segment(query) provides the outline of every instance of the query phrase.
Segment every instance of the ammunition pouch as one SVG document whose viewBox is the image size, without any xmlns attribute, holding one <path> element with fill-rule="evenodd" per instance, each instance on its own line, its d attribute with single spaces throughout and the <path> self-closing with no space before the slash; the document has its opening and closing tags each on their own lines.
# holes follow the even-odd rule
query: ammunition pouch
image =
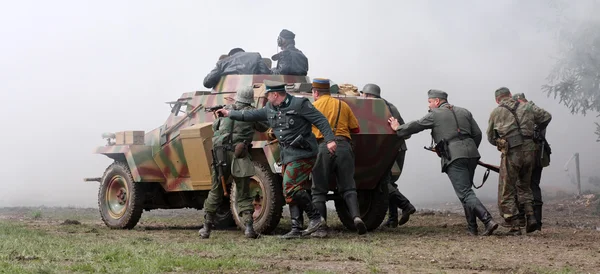
<svg viewBox="0 0 600 274">
<path fill-rule="evenodd" d="M 232 149 L 231 145 L 219 145 L 221 146 L 216 146 L 213 148 L 215 152 L 217 159 L 216 159 L 218 163 L 225 163 L 225 164 L 229 162 L 228 159 L 228 151 L 232 151 Z"/>
<path fill-rule="evenodd" d="M 435 150 L 439 157 L 443 157 L 450 161 L 451 157 L 448 145 L 448 141 L 444 139 L 441 139 L 435 146 Z"/>
<path fill-rule="evenodd" d="M 523 136 L 520 135 L 520 134 L 509 137 L 506 137 L 506 141 L 508 145 L 508 148 L 513 148 L 523 144 L 524 140 Z"/>
</svg>

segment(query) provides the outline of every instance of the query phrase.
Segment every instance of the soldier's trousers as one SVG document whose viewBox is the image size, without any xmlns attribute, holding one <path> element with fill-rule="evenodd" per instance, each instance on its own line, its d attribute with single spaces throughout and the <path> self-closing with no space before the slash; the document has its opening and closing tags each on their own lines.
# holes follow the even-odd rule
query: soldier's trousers
<svg viewBox="0 0 600 274">
<path fill-rule="evenodd" d="M 250 177 L 238 177 L 232 176 L 234 180 L 236 189 L 236 203 L 240 217 L 242 216 L 242 212 L 247 211 L 253 212 L 254 208 L 252 204 L 253 199 L 249 194 L 249 185 Z M 207 213 L 215 213 L 222 203 L 224 193 L 221 181 L 217 176 L 217 172 L 212 172 L 212 187 L 204 204 L 204 211 Z M 231 166 L 227 165 L 223 170 L 226 183 L 231 173 Z"/>
<path fill-rule="evenodd" d="M 471 210 L 477 207 L 480 202 L 472 188 L 472 184 L 475 171 L 478 162 L 478 158 L 461 158 L 455 160 L 448 165 L 446 172 L 451 182 L 457 196 L 461 203 L 467 208 Z"/>
<path fill-rule="evenodd" d="M 515 150 L 509 151 L 507 155 L 502 154 L 500 168 L 498 191 L 498 203 L 500 212 L 503 218 L 508 219 L 518 214 L 519 205 L 523 208 L 525 215 L 532 215 L 533 211 L 532 202 L 533 198 L 531 184 L 532 171 L 534 164 L 535 151 L 520 150 L 517 146 Z"/>
<path fill-rule="evenodd" d="M 354 154 L 351 145 L 348 141 L 337 141 L 337 146 L 334 159 L 331 158 L 325 142 L 320 142 L 318 149 L 318 153 L 315 165 L 312 171 L 312 181 L 313 183 L 311 191 L 313 203 L 326 202 L 326 196 L 328 192 L 329 180 L 331 175 L 335 176 L 337 183 L 337 189 L 342 196 L 347 192 L 356 192 L 356 184 L 354 179 L 355 167 Z"/>
<path fill-rule="evenodd" d="M 315 163 L 315 158 L 309 158 L 305 159 L 301 159 L 294 161 L 288 163 L 282 167 L 283 185 L 286 203 L 289 204 L 296 204 L 294 197 L 297 192 L 301 190 L 305 190 L 311 187 L 307 184 L 309 184 L 309 177 Z"/>
<path fill-rule="evenodd" d="M 399 175 L 392 175 L 391 171 L 390 169 L 389 175 L 388 188 L 390 195 L 390 200 L 394 200 L 394 202 L 390 203 L 390 207 L 389 210 L 397 210 L 396 207 L 404 210 L 409 208 L 411 204 L 409 200 L 399 191 L 396 183 L 402 173 L 405 160 L 406 150 L 400 150 L 395 160 L 400 170 Z"/>
</svg>

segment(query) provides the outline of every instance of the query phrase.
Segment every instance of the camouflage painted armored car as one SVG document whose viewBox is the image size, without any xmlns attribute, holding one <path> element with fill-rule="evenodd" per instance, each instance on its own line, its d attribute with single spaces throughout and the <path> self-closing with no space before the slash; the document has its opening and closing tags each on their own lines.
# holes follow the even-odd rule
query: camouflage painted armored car
<svg viewBox="0 0 600 274">
<path fill-rule="evenodd" d="M 211 187 L 212 157 L 212 123 L 215 119 L 214 113 L 209 110 L 216 106 L 233 103 L 236 90 L 243 86 L 254 86 L 255 107 L 260 108 L 266 104 L 263 80 L 271 80 L 285 82 L 290 93 L 296 96 L 308 97 L 312 102 L 310 78 L 303 76 L 272 75 L 228 75 L 223 77 L 213 90 L 183 93 L 177 100 L 168 103 L 171 108 L 165 121 L 158 127 L 149 131 L 135 130 L 102 134 L 108 143 L 95 149 L 94 153 L 104 155 L 114 160 L 101 177 L 84 180 L 100 182 L 98 197 L 99 212 L 107 227 L 131 229 L 137 224 L 144 210 L 190 208 L 201 209 Z M 369 230 L 377 228 L 385 217 L 388 205 L 388 192 L 383 177 L 391 167 L 395 173 L 400 172 L 394 160 L 399 147 L 395 134 L 388 126 L 387 120 L 391 115 L 383 100 L 353 96 L 336 95 L 350 105 L 359 121 L 361 132 L 352 136 L 355 147 L 356 161 L 355 177 L 361 215 Z M 284 201 L 278 145 L 272 134 L 256 132 L 252 144 L 251 155 L 257 174 L 251 178 L 251 195 L 254 199 L 255 213 L 254 227 L 258 233 L 268 234 L 276 228 L 282 216 Z M 228 191 L 230 195 L 224 199 L 219 216 L 221 226 L 234 225 L 243 228 L 235 202 L 235 187 L 231 187 L 233 180 L 229 178 Z M 328 199 L 334 201 L 339 218 L 348 229 L 354 230 L 354 224 L 344 203 L 336 193 L 336 180 L 332 177 Z"/>
</svg>

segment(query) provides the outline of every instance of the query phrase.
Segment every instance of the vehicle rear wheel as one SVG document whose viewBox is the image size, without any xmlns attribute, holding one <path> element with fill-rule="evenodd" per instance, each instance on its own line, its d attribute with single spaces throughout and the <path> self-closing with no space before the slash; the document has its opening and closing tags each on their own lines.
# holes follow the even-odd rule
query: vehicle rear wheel
<svg viewBox="0 0 600 274">
<path fill-rule="evenodd" d="M 255 175 L 250 178 L 250 196 L 254 198 L 253 202 L 254 208 L 254 228 L 257 233 L 266 234 L 270 234 L 277 226 L 282 216 L 283 207 L 285 202 L 284 199 L 281 178 L 272 172 L 264 165 L 258 162 L 254 161 Z M 230 194 L 232 216 L 239 228 L 244 229 L 245 227 L 241 217 L 239 215 L 239 211 L 236 202 L 237 192 L 233 181 Z"/>
<path fill-rule="evenodd" d="M 379 227 L 385 218 L 388 209 L 389 199 L 389 191 L 386 189 L 382 190 L 380 186 L 372 190 L 357 190 L 357 195 L 359 206 L 360 216 L 366 226 L 368 231 L 371 231 Z M 352 231 L 356 231 L 353 220 L 349 213 L 348 209 L 344 200 L 341 197 L 334 200 L 336 211 L 341 222 L 346 228 Z"/>
<path fill-rule="evenodd" d="M 102 219 L 108 227 L 116 229 L 133 229 L 141 217 L 143 211 L 144 195 L 142 183 L 138 183 L 134 182 L 132 175 L 126 163 L 115 161 L 105 171 L 100 184 L 98 198 L 99 211 Z"/>
</svg>

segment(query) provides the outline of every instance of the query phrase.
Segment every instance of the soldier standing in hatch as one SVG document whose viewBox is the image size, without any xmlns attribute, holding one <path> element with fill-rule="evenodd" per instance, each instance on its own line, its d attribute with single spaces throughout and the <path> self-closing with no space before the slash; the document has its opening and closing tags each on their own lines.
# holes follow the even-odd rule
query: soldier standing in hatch
<svg viewBox="0 0 600 274">
<path fill-rule="evenodd" d="M 235 121 L 229 118 L 223 117 L 219 117 L 213 123 L 213 149 L 218 158 L 217 161 L 222 161 L 228 164 L 223 169 L 223 177 L 228 178 L 231 174 L 235 182 L 237 197 L 236 202 L 239 208 L 240 215 L 245 225 L 245 236 L 248 238 L 255 238 L 258 236 L 253 227 L 253 216 L 254 208 L 252 204 L 252 199 L 249 194 L 249 185 L 250 177 L 255 174 L 254 166 L 248 152 L 248 146 L 252 142 L 255 130 L 264 132 L 268 129 L 268 125 L 260 122 L 249 122 Z M 209 238 L 213 226 L 215 222 L 215 215 L 217 208 L 221 205 L 224 192 L 221 181 L 217 176 L 217 171 L 212 172 L 212 187 L 204 204 L 205 220 L 204 226 L 199 232 L 201 238 Z M 237 91 L 235 100 L 234 109 L 239 111 L 243 110 L 245 111 L 253 109 L 254 97 L 254 92 L 252 87 L 244 87 Z"/>
<path fill-rule="evenodd" d="M 393 117 L 389 119 L 390 126 L 396 131 L 399 137 L 404 137 L 431 128 L 432 139 L 436 144 L 436 151 L 441 158 L 442 171 L 448 175 L 456 194 L 463 206 L 468 226 L 468 232 L 472 235 L 478 235 L 476 216 L 484 223 L 485 227 L 484 235 L 491 235 L 498 225 L 472 190 L 473 178 L 480 156 L 478 148 L 482 138 L 482 133 L 471 113 L 467 109 L 451 105 L 447 101 L 447 93 L 439 90 L 428 90 L 429 113 L 420 119 L 401 125 L 398 120 Z"/>
<path fill-rule="evenodd" d="M 535 108 L 527 104 L 522 104 L 512 98 L 510 90 L 504 86 L 495 91 L 495 97 L 498 105 L 492 112 L 489 119 L 487 133 L 488 141 L 502 152 L 501 158 L 499 182 L 499 209 L 507 225 L 511 227 L 509 234 L 520 235 L 521 231 L 518 222 L 518 204 L 522 206 L 526 217 L 526 232 L 529 233 L 537 230 L 538 226 L 536 219 L 533 215 L 531 183 L 532 170 L 535 164 L 535 157 L 537 145 L 533 140 L 534 126 L 538 124 L 539 130 L 544 130 L 550 122 L 552 117 L 550 113 L 538 107 Z"/>
<path fill-rule="evenodd" d="M 292 227 L 291 231 L 281 237 L 285 239 L 295 238 L 312 234 L 323 224 L 324 220 L 312 202 L 310 194 L 304 189 L 313 168 L 317 154 L 317 141 L 311 129 L 314 124 L 324 136 L 325 142 L 329 153 L 334 154 L 337 146 L 333 133 L 327 120 L 312 104 L 307 98 L 292 96 L 286 92 L 284 83 L 265 80 L 267 104 L 264 108 L 253 110 L 231 110 L 221 109 L 216 112 L 237 121 L 267 121 L 272 129 L 279 142 L 280 150 L 280 159 L 283 167 L 282 171 L 285 199 L 290 211 Z M 308 228 L 301 232 L 299 220 L 303 210 L 309 218 Z"/>
<path fill-rule="evenodd" d="M 270 58 L 274 61 L 277 61 L 277 66 L 272 70 L 272 74 L 307 76 L 308 67 L 308 58 L 300 50 L 295 47 L 295 34 L 289 30 L 283 29 L 278 36 L 277 44 L 283 50 Z"/>
<path fill-rule="evenodd" d="M 405 224 L 409 219 L 411 214 L 415 213 L 416 209 L 404 195 L 399 191 L 396 183 L 402 173 L 407 149 L 405 139 L 411 138 L 408 135 L 407 137 L 398 139 L 401 144 L 397 158 L 396 156 L 396 162 L 400 170 L 400 174 L 397 176 L 392 176 L 391 171 L 386 175 L 390 194 L 389 203 L 389 214 L 388 221 L 384 224 L 389 227 L 396 227 Z M 392 115 L 402 125 L 404 122 L 397 108 L 391 103 L 380 97 L 381 90 L 379 86 L 375 84 L 366 84 L 361 91 L 362 96 L 368 98 L 379 98 L 383 99 Z M 402 217 L 398 221 L 398 208 L 402 209 Z"/>
<path fill-rule="evenodd" d="M 351 143 L 351 137 L 350 133 L 358 133 L 360 130 L 358 121 L 351 109 L 346 102 L 331 97 L 330 83 L 329 79 L 315 78 L 312 84 L 312 93 L 314 100 L 313 106 L 322 113 L 327 119 L 330 125 L 333 126 L 333 131 L 337 145 L 336 151 L 334 156 L 330 155 L 323 136 L 315 126 L 311 128 L 319 144 L 317 160 L 312 171 L 312 190 L 313 202 L 325 220 L 325 224 L 320 227 L 312 236 L 323 238 L 327 236 L 327 227 L 326 223 L 327 217 L 326 196 L 328 192 L 329 182 L 329 178 L 333 172 L 337 180 L 337 188 L 341 197 L 344 199 L 359 235 L 365 234 L 368 230 L 361 218 L 357 199 L 356 184 L 354 180 L 354 154 Z"/>
<path fill-rule="evenodd" d="M 543 203 L 542 199 L 542 195 L 540 187 L 542 172 L 543 168 L 549 166 L 551 150 L 549 145 L 546 140 L 546 129 L 540 130 L 539 129 L 538 125 L 535 125 L 533 139 L 537 146 L 533 170 L 532 169 L 531 183 L 531 187 L 533 199 L 533 211 L 537 224 L 537 230 L 541 231 L 542 221 L 542 207 Z M 517 93 L 513 95 L 513 99 L 517 100 L 521 104 L 525 104 L 529 105 L 533 108 L 540 108 L 532 101 L 528 101 L 523 93 Z M 519 226 L 523 227 L 526 224 L 525 219 L 524 208 L 519 204 L 519 215 L 518 219 Z"/>
</svg>

